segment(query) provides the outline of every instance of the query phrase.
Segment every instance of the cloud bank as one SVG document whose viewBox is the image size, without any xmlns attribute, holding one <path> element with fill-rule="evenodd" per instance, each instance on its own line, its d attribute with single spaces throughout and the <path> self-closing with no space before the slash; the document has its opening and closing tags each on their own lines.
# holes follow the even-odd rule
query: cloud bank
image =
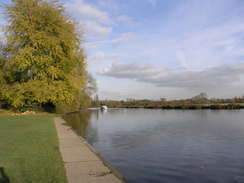
<svg viewBox="0 0 244 183">
<path fill-rule="evenodd" d="M 167 68 L 158 68 L 151 64 L 135 63 L 113 63 L 111 68 L 105 69 L 98 72 L 99 75 L 123 79 L 123 78 L 135 80 L 139 82 L 143 82 L 152 84 L 158 87 L 167 87 L 186 88 L 192 90 L 196 90 L 196 89 L 204 91 L 207 90 L 213 90 L 221 88 L 234 86 L 233 85 L 234 82 L 241 81 L 241 79 L 244 75 L 244 63 L 233 63 L 225 64 L 215 67 L 209 68 L 199 71 L 182 70 L 182 68 L 177 69 Z"/>
</svg>

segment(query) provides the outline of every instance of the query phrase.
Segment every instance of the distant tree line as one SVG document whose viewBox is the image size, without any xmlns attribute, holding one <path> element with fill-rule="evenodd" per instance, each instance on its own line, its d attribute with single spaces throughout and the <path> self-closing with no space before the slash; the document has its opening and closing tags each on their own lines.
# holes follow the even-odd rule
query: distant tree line
<svg viewBox="0 0 244 183">
<path fill-rule="evenodd" d="M 162 109 L 235 109 L 244 108 L 244 95 L 241 97 L 237 97 L 225 99 L 216 98 L 208 99 L 208 97 L 206 93 L 201 93 L 189 99 L 172 100 L 168 101 L 164 98 L 162 98 L 158 100 L 152 100 L 144 99 L 140 100 L 134 99 L 128 99 L 125 101 L 119 101 L 111 100 L 99 101 L 97 95 L 92 102 L 92 107 L 99 107 L 99 105 L 104 104 L 111 108 L 141 108 Z"/>
</svg>

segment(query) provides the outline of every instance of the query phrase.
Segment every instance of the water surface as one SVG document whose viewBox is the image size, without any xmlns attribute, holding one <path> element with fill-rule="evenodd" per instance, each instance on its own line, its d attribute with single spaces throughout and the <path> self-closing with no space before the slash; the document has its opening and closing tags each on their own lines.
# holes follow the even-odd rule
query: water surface
<svg viewBox="0 0 244 183">
<path fill-rule="evenodd" d="M 181 182 L 192 183 L 207 183 L 222 182 L 226 183 L 235 182 L 244 182 L 244 110 L 178 110 L 132 109 L 108 109 L 106 113 L 99 110 L 91 110 L 76 114 L 71 114 L 65 117 L 66 121 L 74 128 L 99 152 L 119 171 L 121 172 L 130 183 L 153 183 L 162 182 L 177 183 Z"/>
</svg>

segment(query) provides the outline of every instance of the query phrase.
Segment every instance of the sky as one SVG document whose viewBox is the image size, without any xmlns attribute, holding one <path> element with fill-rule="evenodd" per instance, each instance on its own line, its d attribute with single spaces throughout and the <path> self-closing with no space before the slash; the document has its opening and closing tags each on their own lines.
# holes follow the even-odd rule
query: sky
<svg viewBox="0 0 244 183">
<path fill-rule="evenodd" d="M 84 42 L 83 46 L 87 55 L 88 67 L 88 71 L 96 78 L 98 90 L 97 94 L 100 100 L 125 100 L 128 98 L 157 100 L 161 98 L 166 98 L 167 100 L 191 98 L 201 93 L 206 93 L 209 99 L 214 98 L 225 98 L 242 97 L 244 94 L 244 0 L 60 0 L 73 17 L 83 25 L 84 31 Z M 0 5 L 10 3 L 10 0 L 1 0 Z M 4 24 L 3 16 L 0 16 L 0 23 Z"/>
</svg>

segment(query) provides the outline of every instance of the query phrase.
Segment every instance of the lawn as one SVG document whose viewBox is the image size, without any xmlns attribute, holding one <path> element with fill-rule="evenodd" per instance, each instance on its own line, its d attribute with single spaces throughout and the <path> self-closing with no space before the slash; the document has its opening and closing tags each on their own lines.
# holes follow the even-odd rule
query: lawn
<svg viewBox="0 0 244 183">
<path fill-rule="evenodd" d="M 66 173 L 60 152 L 58 148 L 58 139 L 54 122 L 54 115 L 33 115 L 31 116 L 0 116 L 0 183 L 6 183 L 10 182 L 19 183 L 63 183 L 67 183 Z"/>
</svg>

